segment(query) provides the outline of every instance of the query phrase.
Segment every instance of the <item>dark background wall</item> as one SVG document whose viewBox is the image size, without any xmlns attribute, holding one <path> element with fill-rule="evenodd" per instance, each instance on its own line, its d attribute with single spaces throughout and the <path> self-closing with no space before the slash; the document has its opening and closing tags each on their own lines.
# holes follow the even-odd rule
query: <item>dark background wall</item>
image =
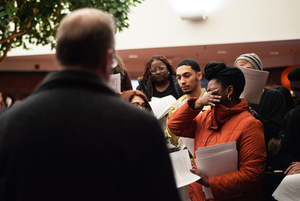
<svg viewBox="0 0 300 201">
<path fill-rule="evenodd" d="M 1 91 L 4 97 L 9 94 L 15 97 L 16 100 L 21 100 L 31 94 L 37 86 L 44 78 L 49 72 L 23 72 L 7 71 L 4 71 L 0 72 L 0 93 Z M 288 67 L 283 67 L 279 68 L 268 69 L 266 70 L 270 72 L 266 85 L 266 87 L 270 88 L 274 88 L 279 85 L 281 85 L 281 76 L 282 72 Z M 203 79 L 202 82 L 202 87 L 206 87 L 207 83 L 207 81 Z"/>
<path fill-rule="evenodd" d="M 6 71 L 4 72 L 0 72 L 0 91 L 4 97 L 9 94 L 13 96 L 16 100 L 21 100 L 33 92 L 36 87 L 44 78 L 48 72 L 12 72 Z"/>
</svg>

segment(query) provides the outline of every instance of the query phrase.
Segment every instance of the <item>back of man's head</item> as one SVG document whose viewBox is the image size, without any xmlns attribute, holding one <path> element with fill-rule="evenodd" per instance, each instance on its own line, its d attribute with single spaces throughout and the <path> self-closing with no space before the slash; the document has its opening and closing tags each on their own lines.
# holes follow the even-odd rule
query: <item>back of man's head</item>
<svg viewBox="0 0 300 201">
<path fill-rule="evenodd" d="M 191 67 L 194 71 L 199 72 L 201 71 L 200 66 L 196 60 L 188 58 L 189 59 L 185 59 L 180 62 L 177 66 L 178 69 L 179 67 L 184 65 L 191 66 Z"/>
<path fill-rule="evenodd" d="M 290 82 L 300 81 L 300 66 L 297 67 L 291 70 L 288 74 L 288 78 Z"/>
<path fill-rule="evenodd" d="M 92 8 L 84 8 L 75 11 L 63 18 L 59 26 L 56 37 L 57 41 L 56 50 L 56 57 L 59 65 L 65 68 L 73 67 L 73 66 L 89 70 L 94 70 L 100 66 L 104 59 L 108 50 L 110 49 L 114 49 L 114 34 L 115 28 L 114 21 L 111 15 L 100 10 Z"/>
</svg>

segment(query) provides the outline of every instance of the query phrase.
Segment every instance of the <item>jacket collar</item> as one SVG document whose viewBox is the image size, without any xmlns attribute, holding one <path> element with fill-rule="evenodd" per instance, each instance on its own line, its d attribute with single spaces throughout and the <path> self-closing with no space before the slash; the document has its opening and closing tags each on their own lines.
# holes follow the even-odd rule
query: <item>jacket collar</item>
<svg viewBox="0 0 300 201">
<path fill-rule="evenodd" d="M 69 69 L 67 70 L 62 70 L 53 72 L 48 74 L 45 78 L 38 86 L 35 90 L 34 93 L 38 93 L 38 92 L 54 88 L 69 87 L 76 88 L 85 88 L 89 90 L 99 91 L 103 92 L 104 91 L 108 93 L 116 95 L 116 94 L 108 85 L 104 80 L 104 79 L 100 77 L 96 74 L 92 72 L 81 70 L 74 70 Z"/>
<path fill-rule="evenodd" d="M 233 107 L 231 108 L 229 108 L 219 104 L 214 107 L 212 107 L 211 112 L 212 121 L 211 128 L 213 129 L 217 129 L 224 124 L 229 120 L 231 116 L 242 112 L 245 111 L 249 111 L 249 108 L 248 103 L 245 99 L 241 99 L 241 102 Z"/>
</svg>

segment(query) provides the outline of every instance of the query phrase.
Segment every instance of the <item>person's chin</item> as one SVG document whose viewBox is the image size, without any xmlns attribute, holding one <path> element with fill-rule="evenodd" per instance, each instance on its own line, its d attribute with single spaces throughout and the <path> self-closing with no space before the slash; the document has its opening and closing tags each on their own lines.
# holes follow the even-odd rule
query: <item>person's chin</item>
<svg viewBox="0 0 300 201">
<path fill-rule="evenodd" d="M 189 94 L 193 92 L 190 90 L 184 90 L 182 91 L 186 94 Z"/>
<path fill-rule="evenodd" d="M 160 81 L 164 81 L 166 79 L 162 76 L 158 76 L 158 78 L 157 76 L 155 80 L 159 82 Z"/>
</svg>

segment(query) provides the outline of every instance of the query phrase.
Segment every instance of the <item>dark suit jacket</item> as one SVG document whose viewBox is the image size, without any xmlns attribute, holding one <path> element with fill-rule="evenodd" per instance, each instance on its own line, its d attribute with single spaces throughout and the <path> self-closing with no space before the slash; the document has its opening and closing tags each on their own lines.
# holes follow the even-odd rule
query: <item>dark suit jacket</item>
<svg viewBox="0 0 300 201">
<path fill-rule="evenodd" d="M 179 200 L 171 165 L 167 152 L 164 140 L 164 135 L 155 117 L 149 113 L 138 109 L 123 101 L 106 85 L 102 79 L 95 74 L 89 72 L 73 70 L 64 70 L 49 74 L 35 92 L 20 104 L 12 108 L 0 117 L 0 176 L 2 200 L 28 200 L 32 201 L 83 200 Z"/>
</svg>

